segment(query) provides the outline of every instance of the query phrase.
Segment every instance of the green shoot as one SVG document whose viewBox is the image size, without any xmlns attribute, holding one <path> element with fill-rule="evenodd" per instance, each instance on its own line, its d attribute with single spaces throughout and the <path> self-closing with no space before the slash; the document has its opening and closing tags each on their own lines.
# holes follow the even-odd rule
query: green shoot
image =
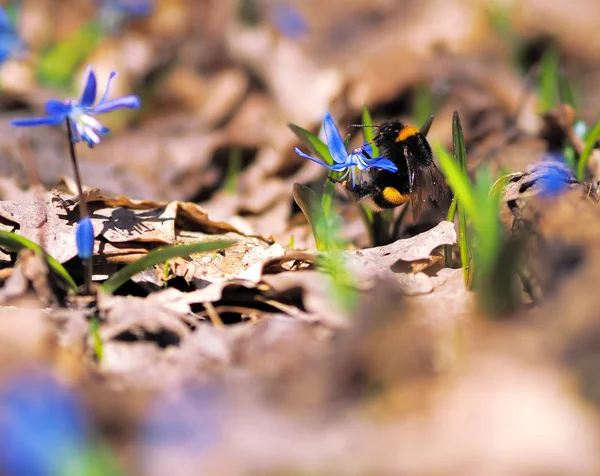
<svg viewBox="0 0 600 476">
<path fill-rule="evenodd" d="M 585 139 L 585 146 L 583 151 L 579 159 L 577 166 L 577 177 L 579 180 L 583 180 L 585 176 L 585 172 L 588 161 L 593 149 L 597 139 L 600 135 L 600 120 L 598 120 L 592 129 L 587 135 Z"/>
<path fill-rule="evenodd" d="M 94 316 L 90 321 L 90 333 L 94 350 L 97 358 L 99 362 L 102 362 L 104 355 L 103 342 L 100 335 L 99 326 L 99 322 L 98 318 Z"/>
<path fill-rule="evenodd" d="M 43 248 L 41 246 L 34 242 L 14 233 L 4 231 L 0 231 L 0 246 L 1 246 L 13 252 L 17 252 L 24 248 L 27 248 L 45 257 L 49 266 L 67 285 L 71 291 L 77 291 L 77 285 L 68 272 L 56 259 L 44 252 Z"/>
<path fill-rule="evenodd" d="M 564 149 L 563 153 L 565 160 L 565 162 L 571 170 L 577 170 L 578 162 L 577 164 L 576 152 L 573 146 L 571 145 L 567 145 Z"/>
<path fill-rule="evenodd" d="M 538 112 L 542 113 L 546 112 L 559 104 L 559 58 L 557 50 L 551 46 L 544 53 L 540 61 L 538 80 L 538 87 L 539 99 Z"/>
<path fill-rule="evenodd" d="M 434 148 L 445 176 L 454 193 L 460 220 L 461 206 L 464 210 L 466 227 L 467 246 L 461 242 L 465 240 L 465 234 L 459 233 L 459 247 L 461 251 L 461 264 L 469 266 L 467 285 L 472 281 L 482 308 L 491 314 L 500 314 L 512 310 L 517 300 L 513 292 L 516 272 L 516 259 L 508 260 L 500 258 L 508 249 L 499 216 L 500 203 L 503 195 L 503 187 L 514 174 L 509 174 L 494 182 L 492 174 L 488 168 L 480 168 L 477 172 L 473 184 L 461 167 L 439 143 L 435 143 Z M 455 150 L 462 161 L 462 152 L 460 124 L 458 118 L 455 122 Z M 450 260 L 448 253 L 445 260 Z M 453 218 L 449 213 L 448 219 Z"/>
<path fill-rule="evenodd" d="M 444 250 L 445 258 L 445 265 L 447 268 L 451 268 L 453 264 L 453 258 L 452 254 L 453 250 L 453 245 L 446 245 Z M 457 208 L 457 200 L 453 199 L 449 208 L 446 220 L 450 222 L 454 222 L 456 212 Z"/>
<path fill-rule="evenodd" d="M 295 124 L 289 123 L 288 126 L 301 141 L 305 145 L 316 155 L 327 164 L 332 164 L 333 160 L 326 143 L 321 140 L 318 136 Z M 321 203 L 320 207 L 323 211 L 326 218 L 329 217 L 333 202 L 333 198 L 335 191 L 335 184 L 329 180 L 324 183 L 323 195 L 321 197 Z M 333 178 L 338 177 L 336 173 L 330 174 Z"/>
<path fill-rule="evenodd" d="M 238 147 L 234 147 L 230 149 L 229 154 L 228 166 L 226 174 L 225 183 L 225 190 L 231 194 L 235 194 L 237 190 L 239 177 L 241 171 L 242 165 L 242 150 Z"/>
<path fill-rule="evenodd" d="M 170 272 L 169 261 L 170 260 L 166 260 L 164 264 L 163 271 L 163 278 L 164 282 L 163 284 L 163 288 L 167 288 L 168 286 L 168 280 Z"/>
<path fill-rule="evenodd" d="M 306 217 L 311 227 L 318 251 L 327 251 L 335 243 L 330 242 L 328 221 L 318 196 L 310 187 L 299 183 L 294 183 L 293 188 L 293 195 L 294 199 Z"/>
<path fill-rule="evenodd" d="M 142 258 L 134 262 L 127 265 L 109 277 L 101 286 L 102 290 L 108 294 L 112 294 L 119 288 L 135 275 L 155 265 L 159 264 L 176 257 L 188 256 L 194 253 L 204 253 L 222 249 L 232 245 L 235 242 L 231 240 L 220 240 L 216 241 L 197 243 L 189 245 L 178 245 L 161 248 L 152 251 Z"/>
<path fill-rule="evenodd" d="M 293 249 L 295 244 L 295 238 L 293 234 L 291 235 L 290 236 L 289 242 L 288 244 L 288 248 Z"/>
<path fill-rule="evenodd" d="M 295 183 L 293 187 L 293 195 L 296 202 L 303 212 L 311 226 L 318 250 L 325 253 L 320 253 L 317 258 L 317 266 L 330 275 L 331 283 L 331 292 L 335 301 L 339 304 L 341 308 L 349 312 L 356 307 L 357 295 L 353 279 L 346 268 L 342 251 L 347 247 L 347 243 L 341 239 L 339 231 L 340 225 L 339 221 L 326 218 L 324 211 L 316 193 L 306 185 Z"/>
<path fill-rule="evenodd" d="M 562 104 L 567 104 L 574 108 L 576 108 L 577 103 L 576 98 L 575 91 L 571 83 L 568 79 L 564 74 L 559 74 L 558 79 L 558 83 L 559 99 Z"/>
<path fill-rule="evenodd" d="M 457 200 L 457 208 L 459 224 L 459 243 L 461 266 L 464 270 L 466 284 L 470 282 L 471 270 L 469 265 L 470 257 L 472 256 L 470 238 L 467 228 L 467 212 L 461 200 Z M 453 143 L 453 157 L 455 162 L 459 165 L 461 174 L 468 182 L 468 175 L 466 163 L 466 151 L 463 132 L 458 113 L 455 111 L 453 117 L 452 129 Z"/>
<path fill-rule="evenodd" d="M 331 165 L 333 162 L 333 158 L 332 158 L 326 143 L 321 140 L 318 136 L 301 127 L 288 122 L 288 126 L 301 141 L 305 145 L 324 162 Z"/>
</svg>

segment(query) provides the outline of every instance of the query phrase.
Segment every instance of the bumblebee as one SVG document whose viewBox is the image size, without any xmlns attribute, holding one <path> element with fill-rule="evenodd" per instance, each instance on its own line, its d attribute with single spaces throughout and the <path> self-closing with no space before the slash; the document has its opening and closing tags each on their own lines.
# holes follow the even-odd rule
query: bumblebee
<svg viewBox="0 0 600 476">
<path fill-rule="evenodd" d="M 414 217 L 416 218 L 424 202 L 429 198 L 436 203 L 442 211 L 447 211 L 451 200 L 451 193 L 441 173 L 435 164 L 431 148 L 425 136 L 433 119 L 432 115 L 420 130 L 397 120 L 388 121 L 376 126 L 376 134 L 373 141 L 380 150 L 381 155 L 392 161 L 399 168 L 396 173 L 381 169 L 372 168 L 368 169 L 368 179 L 356 185 L 352 191 L 358 196 L 359 201 L 376 212 L 397 207 L 410 200 Z M 369 158 L 367 151 L 362 152 Z"/>
</svg>

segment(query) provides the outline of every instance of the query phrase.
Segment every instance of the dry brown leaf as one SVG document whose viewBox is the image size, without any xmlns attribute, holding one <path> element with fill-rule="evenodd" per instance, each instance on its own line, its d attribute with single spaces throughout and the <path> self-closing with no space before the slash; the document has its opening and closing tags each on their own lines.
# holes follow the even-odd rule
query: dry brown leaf
<svg viewBox="0 0 600 476">
<path fill-rule="evenodd" d="M 348 254 L 348 265 L 352 272 L 358 276 L 366 288 L 372 287 L 376 279 L 391 279 L 397 282 L 405 294 L 421 294 L 431 292 L 437 282 L 425 273 L 397 272 L 403 267 L 397 266 L 398 262 L 412 262 L 430 259 L 432 251 L 443 245 L 450 245 L 456 243 L 456 233 L 453 223 L 444 221 L 440 223 L 433 229 L 410 238 L 399 240 L 389 245 L 350 252 Z"/>
<path fill-rule="evenodd" d="M 130 333 L 142 339 L 149 334 L 156 335 L 166 331 L 169 335 L 164 337 L 170 344 L 177 344 L 189 334 L 189 329 L 184 323 L 186 316 L 190 311 L 180 300 L 176 307 L 161 301 L 161 296 L 151 299 L 144 299 L 133 297 L 112 296 L 100 292 L 97 304 L 100 314 L 107 323 L 101 325 L 100 332 L 103 341 L 111 340 L 125 333 Z M 168 297 L 171 301 L 173 293 L 169 291 Z"/>
</svg>

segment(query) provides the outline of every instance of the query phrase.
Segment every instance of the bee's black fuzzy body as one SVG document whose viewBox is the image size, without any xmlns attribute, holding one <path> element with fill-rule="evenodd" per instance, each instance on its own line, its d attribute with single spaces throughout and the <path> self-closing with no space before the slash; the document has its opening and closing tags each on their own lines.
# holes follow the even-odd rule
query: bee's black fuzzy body
<svg viewBox="0 0 600 476">
<path fill-rule="evenodd" d="M 416 128 L 396 120 L 392 120 L 376 126 L 377 133 L 373 141 L 380 150 L 380 154 L 391 161 L 398 167 L 398 171 L 394 173 L 386 170 L 373 168 L 369 169 L 370 180 L 358 185 L 354 191 L 358 196 L 359 200 L 375 211 L 394 208 L 410 200 L 412 204 L 413 216 L 417 216 L 422 204 L 427 198 L 431 198 L 444 212 L 449 207 L 451 195 L 442 175 L 435 164 L 430 146 L 425 136 Z"/>
</svg>

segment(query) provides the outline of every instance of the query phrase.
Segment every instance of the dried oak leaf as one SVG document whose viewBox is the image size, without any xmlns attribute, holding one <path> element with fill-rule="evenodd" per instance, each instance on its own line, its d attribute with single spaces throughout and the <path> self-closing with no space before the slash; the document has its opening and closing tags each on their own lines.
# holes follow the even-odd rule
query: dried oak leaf
<svg viewBox="0 0 600 476">
<path fill-rule="evenodd" d="M 162 333 L 166 333 L 164 339 L 170 343 L 177 344 L 189 334 L 190 330 L 184 323 L 186 315 L 190 313 L 189 307 L 170 290 L 154 293 L 144 299 L 133 297 L 112 296 L 103 293 L 99 294 L 97 303 L 100 314 L 107 323 L 101 325 L 100 332 L 104 342 L 114 339 L 127 333 L 143 340 L 151 336 L 155 337 Z"/>
<path fill-rule="evenodd" d="M 431 292 L 435 286 L 444 281 L 443 274 L 434 279 L 422 272 L 412 273 L 396 272 L 394 268 L 398 262 L 419 262 L 430 259 L 433 250 L 443 245 L 451 245 L 456 243 L 456 232 L 453 223 L 444 221 L 428 231 L 407 239 L 403 239 L 384 246 L 355 251 L 349 253 L 348 265 L 352 271 L 361 281 L 367 283 L 367 287 L 371 287 L 375 279 L 391 279 L 397 282 L 405 294 L 421 294 Z"/>
</svg>

